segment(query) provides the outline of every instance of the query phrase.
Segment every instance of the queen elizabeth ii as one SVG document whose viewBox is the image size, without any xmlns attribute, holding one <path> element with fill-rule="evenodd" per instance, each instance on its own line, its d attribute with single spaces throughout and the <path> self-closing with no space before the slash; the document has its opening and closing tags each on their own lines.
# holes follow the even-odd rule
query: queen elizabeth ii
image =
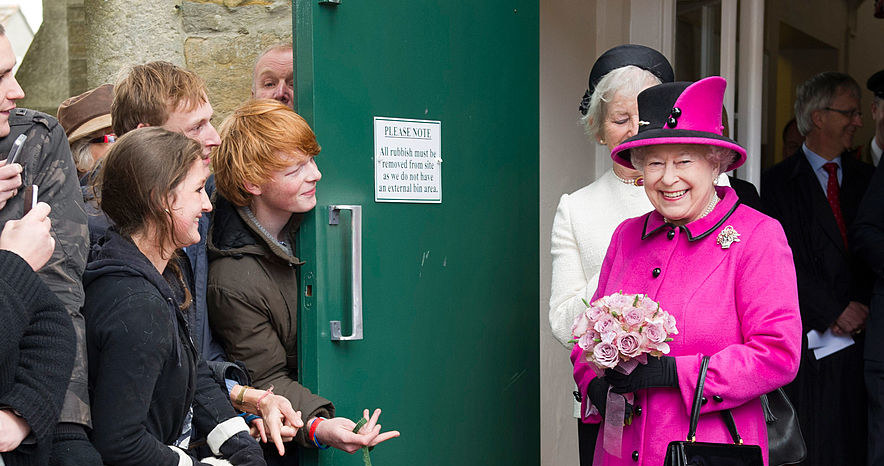
<svg viewBox="0 0 884 466">
<path fill-rule="evenodd" d="M 582 421 L 589 424 L 603 421 L 588 404 L 604 414 L 608 391 L 631 395 L 632 423 L 622 428 L 622 444 L 603 443 L 604 428 L 595 451 L 595 465 L 662 465 L 668 442 L 686 438 L 702 356 L 711 356 L 703 392 L 709 401 L 702 407 L 696 439 L 700 441 L 730 443 L 730 433 L 717 412 L 730 408 L 744 443 L 761 445 L 767 465 L 767 432 L 759 396 L 792 381 L 798 369 L 801 340 L 796 279 L 791 253 L 780 223 L 740 203 L 733 189 L 714 185 L 719 174 L 740 167 L 746 160 L 746 150 L 722 134 L 721 112 L 726 80 L 716 76 L 692 83 L 678 82 L 653 86 L 638 95 L 640 131 L 611 151 L 615 162 L 643 173 L 645 191 L 654 209 L 650 213 L 624 221 L 615 231 L 602 266 L 598 288 L 592 300 L 615 293 L 646 294 L 676 319 L 679 331 L 670 343 L 670 354 L 658 358 L 652 357 L 627 375 L 609 369 L 603 377 L 597 377 L 577 345 L 572 352 L 574 377 L 583 396 Z"/>
</svg>

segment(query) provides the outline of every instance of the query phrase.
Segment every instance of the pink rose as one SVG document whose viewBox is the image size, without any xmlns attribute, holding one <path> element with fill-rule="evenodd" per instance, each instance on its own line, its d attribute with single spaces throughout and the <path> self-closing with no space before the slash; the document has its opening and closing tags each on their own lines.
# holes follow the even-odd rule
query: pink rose
<svg viewBox="0 0 884 466">
<path fill-rule="evenodd" d="M 660 308 L 659 304 L 645 296 L 642 300 L 639 306 L 642 310 L 646 318 L 651 318 Z"/>
<path fill-rule="evenodd" d="M 668 343 L 662 342 L 664 343 L 660 343 L 654 344 L 655 348 L 650 351 L 651 355 L 658 357 L 662 355 L 670 353 L 670 347 Z"/>
<path fill-rule="evenodd" d="M 572 338 L 578 339 L 587 332 L 590 326 L 590 322 L 585 312 L 581 312 L 574 321 L 572 325 L 571 332 Z"/>
<path fill-rule="evenodd" d="M 631 328 L 637 328 L 645 319 L 644 310 L 640 308 L 632 307 L 627 309 L 623 315 L 623 320 L 626 325 Z"/>
<path fill-rule="evenodd" d="M 638 356 L 642 351 L 642 336 L 633 332 L 619 334 L 616 340 L 616 346 L 620 353 L 630 358 Z"/>
<path fill-rule="evenodd" d="M 634 296 L 630 295 L 625 295 L 621 293 L 617 293 L 607 297 L 607 303 L 610 308 L 615 309 L 620 309 L 625 308 L 632 305 L 634 300 Z"/>
<path fill-rule="evenodd" d="M 656 344 L 663 343 L 668 336 L 666 332 L 662 323 L 650 323 L 644 328 L 643 333 L 645 337 L 651 343 Z"/>
<path fill-rule="evenodd" d="M 591 352 L 598 343 L 589 332 L 587 332 L 579 338 L 577 343 L 584 352 Z M 590 331 L 594 333 L 594 331 Z"/>
<path fill-rule="evenodd" d="M 620 332 L 616 330 L 611 330 L 613 331 L 608 331 L 600 334 L 600 340 L 605 343 L 613 344 Z"/>
<path fill-rule="evenodd" d="M 601 306 L 593 305 L 593 307 L 590 307 L 585 313 L 591 322 L 596 322 L 605 315 L 607 315 L 607 310 Z"/>
<path fill-rule="evenodd" d="M 603 342 L 596 345 L 593 351 L 593 358 L 595 363 L 599 366 L 608 368 L 612 368 L 616 366 L 619 360 L 617 349 L 612 344 Z"/>
<path fill-rule="evenodd" d="M 674 334 L 678 334 L 678 331 L 676 327 L 676 321 L 674 317 L 669 313 L 665 313 L 664 317 L 663 322 L 664 327 L 667 333 L 671 335 Z"/>
<path fill-rule="evenodd" d="M 603 316 L 594 324 L 594 329 L 603 335 L 608 332 L 620 330 L 620 325 L 618 321 L 609 315 Z"/>
</svg>

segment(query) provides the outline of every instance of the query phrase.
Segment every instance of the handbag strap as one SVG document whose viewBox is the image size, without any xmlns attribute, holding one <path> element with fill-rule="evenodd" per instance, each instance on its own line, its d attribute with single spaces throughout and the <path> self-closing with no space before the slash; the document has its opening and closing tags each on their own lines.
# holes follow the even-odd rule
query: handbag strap
<svg viewBox="0 0 884 466">
<path fill-rule="evenodd" d="M 701 408 L 704 403 L 703 390 L 710 357 L 708 356 L 703 356 L 700 367 L 697 385 L 695 391 L 694 401 L 692 407 L 688 434 L 686 439 L 690 442 L 694 442 Z M 729 409 L 721 410 L 722 418 L 728 429 L 732 437 L 734 444 L 742 445 L 743 441 L 737 430 L 735 421 L 732 413 Z"/>
<path fill-rule="evenodd" d="M 703 398 L 702 394 L 709 362 L 709 356 L 703 356 L 701 362 L 697 384 L 695 391 L 694 401 L 692 407 L 688 434 L 686 439 L 690 442 L 694 442 L 698 422 Z"/>
</svg>

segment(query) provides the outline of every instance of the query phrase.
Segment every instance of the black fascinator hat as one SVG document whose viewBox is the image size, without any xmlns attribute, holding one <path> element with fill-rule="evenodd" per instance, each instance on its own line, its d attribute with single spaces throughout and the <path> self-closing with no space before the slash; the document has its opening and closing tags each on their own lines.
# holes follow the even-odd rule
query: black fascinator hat
<svg viewBox="0 0 884 466">
<path fill-rule="evenodd" d="M 633 44 L 623 44 L 610 49 L 601 55 L 595 62 L 591 70 L 588 81 L 588 87 L 581 101 L 579 109 L 581 114 L 586 115 L 589 107 L 590 98 L 600 80 L 607 74 L 615 69 L 630 65 L 638 67 L 651 73 L 660 79 L 661 83 L 666 83 L 674 81 L 674 73 L 671 65 L 663 54 L 656 50 L 645 46 Z"/>
</svg>

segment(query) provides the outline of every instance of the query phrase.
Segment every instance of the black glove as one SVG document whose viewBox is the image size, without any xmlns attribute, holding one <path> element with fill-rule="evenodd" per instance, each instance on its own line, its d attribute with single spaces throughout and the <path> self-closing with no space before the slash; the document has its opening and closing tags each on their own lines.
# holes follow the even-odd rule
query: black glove
<svg viewBox="0 0 884 466">
<path fill-rule="evenodd" d="M 267 466 L 263 454 L 262 449 L 255 439 L 250 436 L 248 432 L 242 431 L 232 436 L 222 444 L 219 448 L 222 458 L 226 459 L 235 466 Z"/>
<path fill-rule="evenodd" d="M 606 406 L 608 390 L 609 385 L 605 378 L 597 377 L 591 381 L 587 391 L 588 393 L 589 400 L 598 410 L 600 415 L 604 418 L 606 413 Z M 624 423 L 630 423 L 633 414 L 632 410 L 633 406 L 628 402 L 624 405 L 626 406 L 624 418 Z"/>
<path fill-rule="evenodd" d="M 678 387 L 678 382 L 675 358 L 667 356 L 660 357 L 647 357 L 647 364 L 639 364 L 628 376 L 610 368 L 605 371 L 605 377 L 615 393 L 631 393 L 643 388 L 658 387 Z"/>
</svg>

